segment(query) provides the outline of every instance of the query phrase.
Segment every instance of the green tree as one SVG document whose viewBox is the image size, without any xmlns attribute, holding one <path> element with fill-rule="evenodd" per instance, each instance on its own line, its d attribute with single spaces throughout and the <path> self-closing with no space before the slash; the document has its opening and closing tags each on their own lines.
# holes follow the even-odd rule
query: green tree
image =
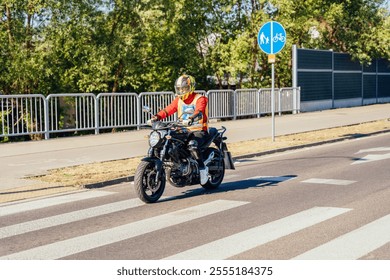
<svg viewBox="0 0 390 280">
<path fill-rule="evenodd" d="M 1 0 L 2 15 L 0 25 L 0 90 L 7 94 L 30 93 L 85 92 L 131 92 L 173 90 L 173 80 L 183 72 L 194 75 L 199 84 L 197 88 L 208 89 L 214 87 L 208 77 L 216 77 L 217 86 L 227 83 L 241 87 L 268 87 L 270 83 L 270 65 L 265 54 L 260 51 L 257 42 L 257 33 L 262 24 L 271 19 L 263 10 L 267 0 L 180 0 L 176 1 L 156 0 Z M 390 58 L 389 47 L 390 34 L 389 11 L 383 8 L 384 0 L 271 0 L 278 10 L 273 19 L 283 24 L 287 32 L 287 42 L 285 47 L 277 56 L 276 86 L 291 86 L 291 46 L 296 43 L 299 47 L 325 49 L 350 53 L 354 59 L 367 63 L 377 57 Z"/>
<path fill-rule="evenodd" d="M 390 29 L 385 27 L 389 12 L 382 8 L 383 0 L 349 0 L 345 1 L 323 0 L 293 1 L 280 1 L 283 10 L 281 14 L 282 21 L 290 23 L 288 27 L 293 40 L 299 47 L 327 49 L 332 49 L 339 52 L 348 52 L 356 59 L 364 63 L 370 62 L 373 58 L 382 57 L 389 57 L 388 41 L 390 36 Z M 291 9 L 295 12 L 291 12 L 285 11 Z"/>
<path fill-rule="evenodd" d="M 348 52 L 356 59 L 363 63 L 369 63 L 373 59 L 379 57 L 390 58 L 388 44 L 389 46 L 390 30 L 388 26 L 389 16 L 388 12 L 382 8 L 383 0 L 375 0 L 337 1 L 331 0 L 307 0 L 303 1 L 283 0 L 273 0 L 272 3 L 279 9 L 272 19 L 282 23 L 286 28 L 288 40 L 285 47 L 277 56 L 276 86 L 291 86 L 291 46 L 296 43 L 299 47 L 325 49 L 332 49 L 339 52 Z M 270 69 L 266 55 L 259 51 L 256 40 L 257 33 L 261 25 L 270 20 L 269 16 L 265 14 L 263 8 L 267 1 L 218 1 L 220 10 L 215 13 L 222 14 L 225 20 L 220 20 L 215 31 L 220 37 L 216 44 L 210 47 L 210 63 L 214 74 L 220 81 L 222 76 L 236 79 L 237 86 L 254 87 L 265 87 L 270 85 Z M 237 7 L 242 7 L 238 21 Z M 226 12 L 234 14 L 229 16 L 224 14 Z M 247 82 L 242 84 L 243 76 Z M 238 42 L 245 40 L 244 45 Z M 247 68 L 243 67 L 246 63 Z"/>
<path fill-rule="evenodd" d="M 41 33 L 46 23 L 49 1 L 31 0 L 20 1 L 14 0 L 2 1 L 1 6 L 3 12 L 1 21 L 0 34 L 1 49 L 0 50 L 0 61 L 2 66 L 0 69 L 0 83 L 2 91 L 7 94 L 30 93 L 45 93 L 49 92 L 54 83 L 49 79 L 51 72 L 49 57 L 51 55 L 47 51 L 47 42 L 41 37 Z"/>
</svg>

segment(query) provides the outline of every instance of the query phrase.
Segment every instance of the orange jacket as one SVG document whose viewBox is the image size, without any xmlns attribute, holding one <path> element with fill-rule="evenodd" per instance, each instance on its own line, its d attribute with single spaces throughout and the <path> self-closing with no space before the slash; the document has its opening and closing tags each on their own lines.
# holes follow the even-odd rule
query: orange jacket
<svg viewBox="0 0 390 280">
<path fill-rule="evenodd" d="M 208 112 L 207 108 L 208 98 L 204 96 L 200 96 L 199 98 L 197 93 L 193 92 L 187 99 L 183 101 L 185 105 L 186 104 L 189 105 L 193 102 L 195 98 L 198 97 L 198 98 L 195 105 L 195 110 L 193 115 L 197 115 L 200 112 L 202 115 L 202 125 L 203 123 L 202 130 L 203 130 L 207 131 L 208 127 L 207 128 L 208 118 Z M 178 111 L 178 108 L 180 99 L 181 98 L 177 97 L 172 101 L 172 103 L 156 114 L 159 120 L 163 119 L 173 114 Z"/>
</svg>

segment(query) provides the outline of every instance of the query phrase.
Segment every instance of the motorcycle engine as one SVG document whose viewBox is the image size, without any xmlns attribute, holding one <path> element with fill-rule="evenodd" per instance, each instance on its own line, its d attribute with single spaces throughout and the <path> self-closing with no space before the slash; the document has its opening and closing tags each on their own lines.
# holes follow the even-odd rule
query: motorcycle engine
<svg viewBox="0 0 390 280">
<path fill-rule="evenodd" d="M 188 158 L 179 163 L 179 164 L 175 163 L 167 170 L 166 175 L 167 173 L 167 178 L 170 183 L 171 184 L 176 187 L 183 187 L 187 185 L 191 184 L 192 178 L 193 173 L 196 173 L 197 167 L 197 162 L 190 158 Z"/>
<path fill-rule="evenodd" d="M 183 162 L 179 165 L 179 169 L 181 173 L 181 176 L 186 176 L 190 175 L 192 170 L 191 165 L 188 161 L 187 162 Z"/>
</svg>

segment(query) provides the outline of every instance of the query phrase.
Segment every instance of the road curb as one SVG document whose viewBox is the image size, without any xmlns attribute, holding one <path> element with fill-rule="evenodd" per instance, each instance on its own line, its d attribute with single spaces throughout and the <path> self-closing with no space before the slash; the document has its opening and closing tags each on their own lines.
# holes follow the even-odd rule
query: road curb
<svg viewBox="0 0 390 280">
<path fill-rule="evenodd" d="M 390 129 L 379 131 L 369 133 L 359 134 L 328 140 L 317 142 L 300 145 L 270 150 L 261 152 L 242 155 L 234 157 L 233 156 L 233 160 L 237 160 L 274 154 L 288 151 L 306 148 L 328 144 L 350 140 L 367 137 L 386 133 L 390 133 Z M 130 176 L 124 177 L 102 182 L 95 183 L 84 185 L 84 188 L 90 189 L 101 188 L 118 184 L 123 183 L 130 182 L 134 181 L 134 175 Z"/>
<path fill-rule="evenodd" d="M 96 183 L 88 184 L 84 185 L 84 188 L 89 189 L 101 188 L 105 187 L 122 183 L 130 182 L 134 181 L 134 175 L 131 176 L 123 177 L 111 180 Z"/>
</svg>

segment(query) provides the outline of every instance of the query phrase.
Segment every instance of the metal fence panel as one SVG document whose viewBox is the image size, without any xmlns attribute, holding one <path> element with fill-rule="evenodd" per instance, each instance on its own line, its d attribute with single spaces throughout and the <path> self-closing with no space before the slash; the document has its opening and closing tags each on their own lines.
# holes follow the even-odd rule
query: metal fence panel
<svg viewBox="0 0 390 280">
<path fill-rule="evenodd" d="M 148 106 L 151 110 L 151 114 L 155 114 L 164 108 L 168 105 L 174 100 L 175 96 L 173 92 L 142 92 L 139 96 L 139 114 L 140 116 L 139 121 L 139 125 L 146 125 L 147 120 L 151 118 L 151 115 L 146 112 L 142 111 L 143 106 Z M 178 114 L 174 114 L 169 117 L 164 120 L 166 121 L 174 121 Z"/>
<path fill-rule="evenodd" d="M 260 110 L 260 114 L 268 114 L 272 113 L 272 105 L 271 107 L 272 102 L 271 95 L 272 89 L 267 88 L 263 88 L 259 90 Z M 278 99 L 279 89 L 275 88 L 274 91 L 275 99 L 275 111 L 277 110 L 278 106 Z"/>
<path fill-rule="evenodd" d="M 9 136 L 14 136 L 36 134 L 41 134 L 45 132 L 45 96 L 38 94 L 33 94 L 29 95 L 0 95 L 0 137 Z"/>
<path fill-rule="evenodd" d="M 48 114 L 47 115 L 49 124 L 47 128 L 47 133 L 70 132 L 74 131 L 93 130 L 91 129 L 97 130 L 96 111 L 96 96 L 91 93 L 80 94 L 52 94 L 47 97 Z M 62 118 L 61 119 L 61 114 L 66 117 Z M 65 111 L 67 114 L 63 115 Z"/>
<path fill-rule="evenodd" d="M 362 81 L 363 77 L 362 72 L 344 72 L 340 73 L 336 71 L 333 76 L 334 92 L 334 97 L 333 95 L 334 100 L 348 99 L 357 98 L 362 98 Z"/>
<path fill-rule="evenodd" d="M 137 93 L 102 93 L 97 96 L 98 112 L 98 129 L 115 128 L 129 127 L 133 127 L 138 126 L 138 113 L 139 101 Z"/>
<path fill-rule="evenodd" d="M 204 90 L 195 90 L 195 92 L 201 94 L 205 96 L 207 95 L 207 92 Z"/>
<path fill-rule="evenodd" d="M 390 59 L 373 59 L 369 65 L 363 65 L 358 62 L 353 60 L 350 54 L 324 50 L 302 49 L 298 49 L 296 45 L 293 45 L 293 87 L 297 87 L 298 85 L 302 88 L 301 93 L 302 107 L 307 111 L 313 111 L 340 107 L 358 106 L 366 104 L 371 104 L 380 102 L 381 94 L 385 93 L 390 99 L 390 94 L 388 90 L 388 81 L 380 83 L 381 75 L 388 75 L 385 79 L 389 80 L 390 74 Z"/>
<path fill-rule="evenodd" d="M 289 111 L 295 112 L 299 110 L 297 106 L 298 102 L 297 97 L 298 99 L 299 93 L 300 88 L 281 88 L 279 92 L 279 98 L 277 98 L 281 101 L 278 103 L 278 112 L 291 112 Z"/>
<path fill-rule="evenodd" d="M 235 116 L 246 116 L 255 115 L 259 116 L 260 111 L 259 110 L 259 97 L 258 90 L 256 89 L 239 89 L 235 91 L 235 104 L 236 102 L 235 111 Z"/>
<path fill-rule="evenodd" d="M 234 117 L 235 108 L 234 91 L 232 90 L 211 90 L 207 92 L 208 101 L 209 119 L 214 119 L 230 117 Z"/>
</svg>

